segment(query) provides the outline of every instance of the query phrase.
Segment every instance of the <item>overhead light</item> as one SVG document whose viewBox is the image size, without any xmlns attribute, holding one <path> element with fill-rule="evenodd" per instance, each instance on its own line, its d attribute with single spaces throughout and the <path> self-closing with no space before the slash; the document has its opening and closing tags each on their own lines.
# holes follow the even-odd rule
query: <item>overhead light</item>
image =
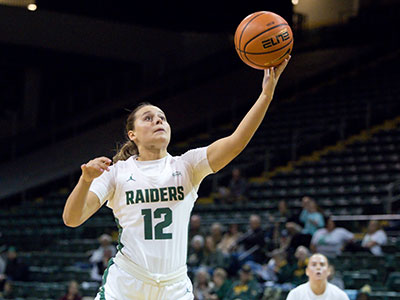
<svg viewBox="0 0 400 300">
<path fill-rule="evenodd" d="M 292 4 L 295 5 L 297 5 L 299 2 L 299 0 L 292 0 Z"/>
<path fill-rule="evenodd" d="M 37 7 L 37 5 L 33 3 L 29 4 L 28 3 L 27 9 L 31 11 L 36 11 Z"/>
</svg>

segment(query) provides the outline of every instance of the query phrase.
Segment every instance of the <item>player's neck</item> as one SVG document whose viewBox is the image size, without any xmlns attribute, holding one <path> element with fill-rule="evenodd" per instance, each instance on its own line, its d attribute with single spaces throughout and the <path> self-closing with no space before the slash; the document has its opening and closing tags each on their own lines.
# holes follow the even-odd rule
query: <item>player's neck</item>
<svg viewBox="0 0 400 300">
<path fill-rule="evenodd" d="M 321 295 L 325 292 L 327 285 L 327 281 L 315 282 L 311 282 L 310 280 L 310 287 L 312 291 L 315 295 Z"/>
<path fill-rule="evenodd" d="M 144 161 L 157 160 L 162 158 L 166 156 L 167 154 L 167 153 L 166 149 L 140 149 L 139 152 L 139 154 L 137 158 L 140 161 Z"/>
</svg>

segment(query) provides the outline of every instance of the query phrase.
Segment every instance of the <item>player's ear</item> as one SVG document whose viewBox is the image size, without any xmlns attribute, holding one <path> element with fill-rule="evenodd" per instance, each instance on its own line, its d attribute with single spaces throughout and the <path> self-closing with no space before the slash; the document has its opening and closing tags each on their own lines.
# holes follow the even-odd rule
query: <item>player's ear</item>
<svg viewBox="0 0 400 300">
<path fill-rule="evenodd" d="M 308 265 L 305 270 L 306 275 L 309 276 L 309 272 Z"/>
<path fill-rule="evenodd" d="M 133 130 L 129 130 L 127 134 L 129 139 L 134 142 L 135 142 L 136 138 L 136 135 L 134 131 Z"/>
</svg>

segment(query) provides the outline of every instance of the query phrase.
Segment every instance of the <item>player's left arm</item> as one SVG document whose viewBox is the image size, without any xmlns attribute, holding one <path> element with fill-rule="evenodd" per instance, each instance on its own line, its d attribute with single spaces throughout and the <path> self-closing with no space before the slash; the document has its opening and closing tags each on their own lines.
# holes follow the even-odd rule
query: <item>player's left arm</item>
<svg viewBox="0 0 400 300">
<path fill-rule="evenodd" d="M 287 65 L 290 57 L 278 66 L 267 69 L 264 71 L 264 75 L 261 94 L 255 103 L 242 120 L 234 132 L 230 136 L 217 140 L 208 147 L 207 152 L 207 156 L 209 164 L 212 170 L 216 172 L 223 168 L 237 156 L 239 155 L 249 142 L 258 128 L 264 118 L 265 115 L 272 100 L 277 83 L 281 74 Z"/>
</svg>

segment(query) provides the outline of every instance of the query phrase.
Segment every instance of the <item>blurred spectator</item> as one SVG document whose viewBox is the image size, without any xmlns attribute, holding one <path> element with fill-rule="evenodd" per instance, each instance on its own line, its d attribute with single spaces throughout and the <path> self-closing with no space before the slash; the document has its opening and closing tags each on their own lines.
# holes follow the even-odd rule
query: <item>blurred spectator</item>
<svg viewBox="0 0 400 300">
<path fill-rule="evenodd" d="M 217 249 L 214 241 L 212 237 L 211 236 L 207 236 L 205 242 L 205 246 L 203 264 L 207 267 L 209 272 L 211 273 L 214 269 L 218 267 L 222 268 L 226 268 L 228 264 L 227 257 L 223 254 L 221 250 Z"/>
<path fill-rule="evenodd" d="M 292 282 L 294 285 L 298 285 L 303 283 L 307 281 L 306 270 L 310 255 L 310 251 L 305 247 L 303 246 L 299 246 L 296 250 L 294 255 L 296 259 L 294 266 L 292 277 Z"/>
<path fill-rule="evenodd" d="M 7 256 L 5 272 L 4 271 L 5 276 L 8 280 L 17 281 L 25 281 L 29 280 L 29 269 L 27 265 L 19 258 L 18 257 L 17 252 L 15 247 L 11 246 L 8 250 L 7 252 Z"/>
<path fill-rule="evenodd" d="M 228 228 L 228 230 L 223 236 L 221 241 L 217 244 L 217 248 L 219 249 L 226 255 L 230 254 L 236 243 L 242 233 L 238 231 L 238 224 L 230 224 Z"/>
<path fill-rule="evenodd" d="M 340 273 L 336 272 L 335 267 L 331 264 L 329 264 L 329 271 L 328 282 L 329 282 L 334 285 L 335 285 L 341 289 L 344 290 L 345 288 L 344 283 L 342 277 Z"/>
<path fill-rule="evenodd" d="M 82 297 L 80 296 L 79 289 L 79 284 L 74 280 L 73 280 L 69 282 L 68 289 L 65 295 L 58 300 L 82 300 Z"/>
<path fill-rule="evenodd" d="M 232 171 L 232 175 L 231 179 L 229 183 L 229 198 L 231 202 L 236 203 L 242 203 L 247 200 L 247 196 L 246 196 L 248 184 L 246 178 L 242 177 L 240 169 L 236 168 L 235 167 Z"/>
<path fill-rule="evenodd" d="M 224 203 L 232 204 L 234 203 L 241 204 L 248 200 L 246 195 L 248 186 L 247 180 L 241 175 L 240 169 L 234 168 L 231 174 L 231 178 L 227 187 L 223 186 L 218 187 L 218 191 L 215 197 L 216 203 L 226 204 Z"/>
<path fill-rule="evenodd" d="M 198 267 L 203 263 L 204 257 L 204 240 L 203 236 L 199 235 L 197 235 L 192 238 L 189 249 L 188 254 L 187 264 L 190 269 L 192 273 L 195 273 Z"/>
<path fill-rule="evenodd" d="M 211 290 L 209 299 L 212 300 L 223 300 L 228 294 L 230 290 L 232 285 L 231 281 L 227 278 L 227 273 L 224 269 L 220 268 L 216 268 L 213 273 L 213 281 L 214 285 Z"/>
<path fill-rule="evenodd" d="M 216 222 L 212 224 L 211 227 L 210 233 L 212 238 L 214 241 L 215 245 L 217 245 L 221 242 L 223 235 L 223 229 L 221 224 L 217 222 Z"/>
<path fill-rule="evenodd" d="M 311 242 L 310 248 L 313 253 L 317 252 L 323 254 L 329 258 L 333 258 L 341 254 L 346 244 L 352 241 L 355 235 L 344 228 L 337 228 L 334 222 L 330 216 L 326 221 L 326 225 L 325 228 L 318 229 L 313 235 Z"/>
<path fill-rule="evenodd" d="M 252 268 L 255 273 L 262 279 L 266 281 L 277 283 L 281 283 L 290 282 L 292 275 L 292 267 L 287 260 L 287 256 L 286 252 L 282 249 L 275 249 L 270 253 L 271 258 L 268 263 L 260 268 L 252 263 L 253 262 L 248 262 Z"/>
<path fill-rule="evenodd" d="M 292 213 L 289 209 L 285 200 L 280 200 L 278 203 L 278 210 L 276 214 L 274 214 L 274 218 L 281 221 L 281 223 L 285 224 L 286 222 L 291 221 L 295 221 L 293 217 Z M 282 229 L 284 229 L 283 227 Z"/>
<path fill-rule="evenodd" d="M 6 261 L 1 254 L 0 252 L 0 275 L 3 274 L 4 274 L 6 266 Z"/>
<path fill-rule="evenodd" d="M 3 257 L 1 251 L 0 252 L 0 291 L 2 291 L 6 280 L 5 270 L 6 268 L 6 261 Z"/>
<path fill-rule="evenodd" d="M 4 286 L 2 292 L 0 292 L 0 299 L 15 299 L 16 297 L 16 296 L 13 289 L 12 282 L 8 280 L 6 280 L 4 284 Z"/>
<path fill-rule="evenodd" d="M 286 223 L 289 222 L 293 221 L 292 212 L 288 209 L 287 204 L 285 200 L 280 200 L 278 203 L 278 210 L 270 219 L 271 223 L 275 224 L 274 225 L 273 232 L 273 240 L 275 248 L 280 246 L 280 239 L 283 231 L 286 230 Z"/>
<path fill-rule="evenodd" d="M 296 250 L 299 246 L 309 247 L 312 236 L 308 234 L 304 234 L 301 232 L 302 228 L 300 225 L 294 222 L 287 222 L 286 225 L 286 229 L 288 234 L 288 238 L 286 238 L 285 243 L 280 247 L 282 247 L 286 248 L 288 253 L 289 257 L 293 257 L 294 254 Z M 282 243 L 282 238 L 281 241 Z"/>
<path fill-rule="evenodd" d="M 116 253 L 116 248 L 112 243 L 112 239 L 110 235 L 106 234 L 102 234 L 98 239 L 98 241 L 100 244 L 99 248 L 93 251 L 90 258 L 90 262 L 94 263 L 98 262 L 102 260 L 104 255 L 104 251 L 108 250 L 111 251 L 113 257 Z"/>
<path fill-rule="evenodd" d="M 103 273 L 108 264 L 108 260 L 116 254 L 116 247 L 112 244 L 112 240 L 110 235 L 106 234 L 102 234 L 98 239 L 100 244 L 99 248 L 93 251 L 91 256 L 89 260 L 92 265 L 91 276 L 92 280 L 101 281 Z"/>
<path fill-rule="evenodd" d="M 252 260 L 258 263 L 262 264 L 265 260 L 264 248 L 265 246 L 265 233 L 261 226 L 261 220 L 258 215 L 252 214 L 249 219 L 249 227 L 248 231 L 241 236 L 237 241 L 237 245 L 243 245 L 245 251 L 240 254 L 241 259 L 245 261 Z"/>
<path fill-rule="evenodd" d="M 387 236 L 383 229 L 381 229 L 379 222 L 375 220 L 371 220 L 368 225 L 367 232 L 362 241 L 361 244 L 362 247 L 369 250 L 371 253 L 377 256 L 383 255 L 382 249 L 381 246 L 386 244 L 387 242 Z"/>
<path fill-rule="evenodd" d="M 102 278 L 105 270 L 106 270 L 109 261 L 112 256 L 112 251 L 109 249 L 105 249 L 103 253 L 103 257 L 102 260 L 94 264 L 91 271 L 91 279 L 95 280 L 96 281 L 102 281 Z"/>
<path fill-rule="evenodd" d="M 199 268 L 196 273 L 193 285 L 193 289 L 194 299 L 197 300 L 208 300 L 210 296 L 209 294 L 213 286 L 213 284 L 210 280 L 210 276 L 208 272 L 205 268 Z"/>
<path fill-rule="evenodd" d="M 252 271 L 250 265 L 244 264 L 239 272 L 239 280 L 234 283 L 231 288 L 227 296 L 224 300 L 234 300 L 238 299 L 243 300 L 251 300 L 258 299 L 261 295 L 261 286 L 253 277 Z"/>
<path fill-rule="evenodd" d="M 360 244 L 359 240 L 358 242 L 349 243 L 346 247 L 345 251 L 356 252 L 368 252 L 374 255 L 379 256 L 383 255 L 383 252 L 381 246 L 387 244 L 387 236 L 383 229 L 381 229 L 379 222 L 375 220 L 371 220 L 368 225 L 367 231 Z"/>
<path fill-rule="evenodd" d="M 357 296 L 356 300 L 367 300 L 371 299 L 368 293 L 364 292 L 359 292 L 357 295 Z"/>
<path fill-rule="evenodd" d="M 204 237 L 206 236 L 205 230 L 203 229 L 201 221 L 201 216 L 197 215 L 198 214 L 193 214 L 191 217 L 190 221 L 189 232 L 189 240 L 192 240 L 193 237 L 197 235 L 200 235 Z"/>
<path fill-rule="evenodd" d="M 302 232 L 303 234 L 307 234 L 312 235 L 316 232 L 316 230 L 323 227 L 325 222 L 322 213 L 320 212 L 315 200 L 312 199 L 308 197 L 303 197 L 304 208 L 301 212 L 300 216 L 300 220 L 304 225 Z"/>
</svg>

